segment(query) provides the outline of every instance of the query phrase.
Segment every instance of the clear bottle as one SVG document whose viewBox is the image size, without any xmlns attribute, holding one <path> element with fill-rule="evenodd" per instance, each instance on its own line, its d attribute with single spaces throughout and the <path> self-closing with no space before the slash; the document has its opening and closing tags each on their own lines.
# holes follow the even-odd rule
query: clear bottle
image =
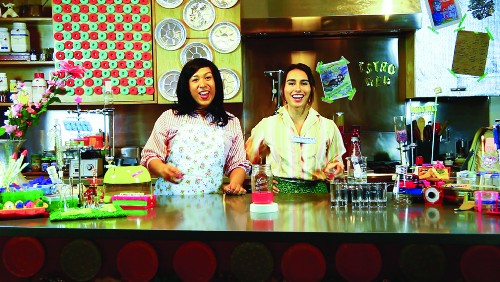
<svg viewBox="0 0 500 282">
<path fill-rule="evenodd" d="M 39 72 L 41 73 L 35 73 L 34 75 L 34 79 L 32 82 L 32 93 L 33 101 L 35 102 L 39 102 L 43 97 L 43 96 L 47 89 L 47 83 L 44 77 L 44 73 Z"/>
<path fill-rule="evenodd" d="M 18 22 L 14 22 L 13 27 L 10 33 L 11 45 L 12 52 L 25 52 L 23 53 L 29 52 L 30 48 L 30 34 L 27 28 L 26 27 L 26 23 Z"/>
<path fill-rule="evenodd" d="M 7 78 L 6 73 L 0 73 L 0 102 L 8 102 L 7 99 L 8 94 L 9 90 L 8 86 L 8 82 Z"/>
<path fill-rule="evenodd" d="M 269 164 L 257 164 L 252 166 L 251 182 L 252 188 L 252 202 L 256 204 L 269 204 L 273 203 L 274 199 L 273 190 L 273 175 Z"/>
<path fill-rule="evenodd" d="M 105 83 L 105 90 L 103 100 L 104 98 L 104 107 L 111 106 L 112 108 L 113 102 L 113 98 L 112 85 L 110 80 L 105 80 L 104 85 Z"/>
<path fill-rule="evenodd" d="M 11 51 L 10 36 L 8 29 L 9 28 L 1 27 L 0 28 L 0 52 L 9 52 Z"/>
<path fill-rule="evenodd" d="M 347 174 L 349 183 L 367 183 L 367 158 L 362 155 L 361 150 L 359 143 L 359 138 L 355 136 L 351 137 L 350 153 L 347 158 Z"/>
</svg>

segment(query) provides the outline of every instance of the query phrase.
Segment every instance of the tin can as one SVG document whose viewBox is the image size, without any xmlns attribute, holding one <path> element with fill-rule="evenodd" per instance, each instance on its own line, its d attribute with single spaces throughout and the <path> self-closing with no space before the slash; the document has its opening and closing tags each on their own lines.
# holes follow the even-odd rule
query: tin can
<svg viewBox="0 0 500 282">
<path fill-rule="evenodd" d="M 41 154 L 32 154 L 31 157 L 31 171 L 36 172 L 40 172 L 41 170 Z"/>
</svg>

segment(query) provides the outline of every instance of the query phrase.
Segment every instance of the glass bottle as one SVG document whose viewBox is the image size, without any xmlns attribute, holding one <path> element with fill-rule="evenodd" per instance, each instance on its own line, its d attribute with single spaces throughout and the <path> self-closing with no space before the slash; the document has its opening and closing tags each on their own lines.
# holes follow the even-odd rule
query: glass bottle
<svg viewBox="0 0 500 282">
<path fill-rule="evenodd" d="M 359 143 L 359 138 L 354 135 L 351 139 L 350 153 L 347 158 L 347 178 L 349 183 L 367 183 L 367 158 L 362 155 Z"/>
<path fill-rule="evenodd" d="M 255 204 L 269 204 L 273 203 L 274 199 L 273 190 L 273 175 L 269 164 L 257 164 L 252 166 L 251 182 L 252 188 L 252 202 Z"/>
</svg>

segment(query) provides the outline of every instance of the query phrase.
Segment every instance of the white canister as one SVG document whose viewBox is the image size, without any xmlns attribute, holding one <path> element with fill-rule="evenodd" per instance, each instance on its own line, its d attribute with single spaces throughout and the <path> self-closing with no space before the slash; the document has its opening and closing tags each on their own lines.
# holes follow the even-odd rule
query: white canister
<svg viewBox="0 0 500 282">
<path fill-rule="evenodd" d="M 0 73 L 0 91 L 7 91 L 9 90 L 8 85 L 8 83 L 6 73 Z"/>
<path fill-rule="evenodd" d="M 9 28 L 1 27 L 0 28 L 0 52 L 9 52 L 11 51 L 10 36 L 8 29 Z"/>
<path fill-rule="evenodd" d="M 42 98 L 47 89 L 47 83 L 44 77 L 44 73 L 39 72 L 41 73 L 35 73 L 34 75 L 34 79 L 32 82 L 32 98 L 34 102 L 39 102 Z"/>
<path fill-rule="evenodd" d="M 14 22 L 13 27 L 10 33 L 11 37 L 10 36 L 11 46 L 12 52 L 29 52 L 30 48 L 30 34 L 26 27 L 25 23 L 18 22 Z"/>
</svg>

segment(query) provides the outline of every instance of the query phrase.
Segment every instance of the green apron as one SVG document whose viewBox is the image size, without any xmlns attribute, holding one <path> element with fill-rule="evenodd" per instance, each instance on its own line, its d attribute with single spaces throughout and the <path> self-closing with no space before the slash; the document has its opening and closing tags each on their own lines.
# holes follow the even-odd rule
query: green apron
<svg viewBox="0 0 500 282">
<path fill-rule="evenodd" d="M 325 180 L 306 180 L 289 178 L 275 177 L 274 178 L 278 183 L 274 185 L 281 191 L 278 193 L 329 193 L 328 184 Z"/>
</svg>

